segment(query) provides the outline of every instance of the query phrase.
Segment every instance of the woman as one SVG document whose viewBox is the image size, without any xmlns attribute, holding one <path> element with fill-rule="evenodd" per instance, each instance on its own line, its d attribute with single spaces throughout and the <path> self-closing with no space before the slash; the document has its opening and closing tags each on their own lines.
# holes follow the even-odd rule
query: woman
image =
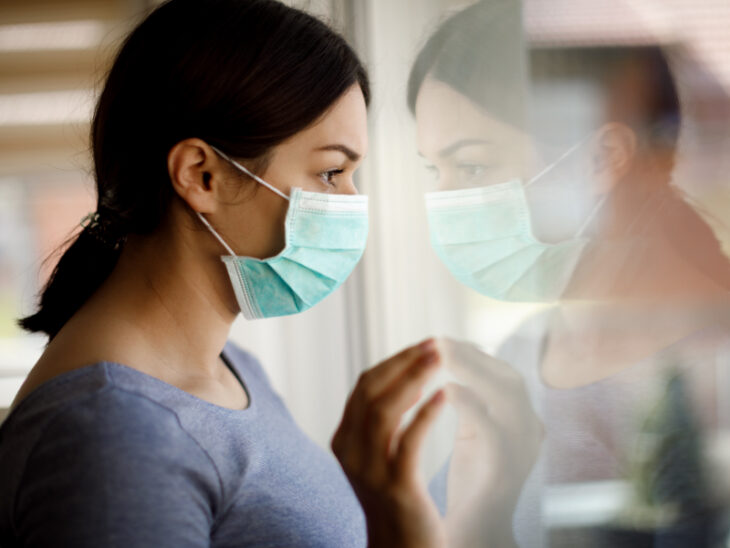
<svg viewBox="0 0 730 548">
<path fill-rule="evenodd" d="M 97 208 L 63 255 L 41 297 L 40 310 L 20 322 L 29 331 L 47 333 L 50 342 L 17 395 L 0 433 L 0 539 L 2 546 L 170 546 L 442 546 L 443 535 L 436 507 L 415 472 L 422 438 L 443 403 L 443 393 L 436 393 L 406 430 L 398 430 L 399 421 L 440 363 L 432 339 L 410 348 L 363 374 L 351 395 L 332 445 L 352 485 L 334 460 L 299 430 L 256 359 L 226 339 L 237 313 L 253 318 L 292 314 L 316 304 L 343 281 L 361 256 L 367 233 L 367 203 L 353 186 L 353 174 L 367 151 L 366 112 L 370 89 L 364 68 L 343 39 L 313 17 L 272 0 L 170 0 L 157 8 L 127 37 L 111 69 L 95 111 L 91 135 L 98 196 Z"/>
<path fill-rule="evenodd" d="M 566 80 L 584 78 L 597 87 L 596 124 L 574 131 L 572 143 L 564 139 L 580 115 L 577 108 L 561 110 L 558 100 L 533 111 L 534 119 L 547 121 L 554 111 L 561 114 L 534 139 L 528 113 L 528 69 L 519 1 L 483 0 L 447 19 L 421 49 L 409 78 L 408 103 L 416 119 L 419 150 L 438 174 L 440 191 L 426 195 L 431 238 L 435 251 L 457 279 L 482 294 L 500 301 L 552 303 L 553 307 L 522 325 L 496 353 L 520 371 L 527 382 L 532 402 L 546 425 L 545 439 L 531 473 L 506 458 L 481 487 L 486 493 L 507 482 L 503 507 L 514 519 L 514 535 L 521 546 L 562 545 L 598 545 L 604 541 L 595 527 L 558 532 L 549 530 L 550 486 L 621 480 L 637 490 L 629 510 L 630 525 L 660 542 L 709 546 L 717 500 L 696 457 L 696 424 L 716 433 L 722 426 L 714 383 L 728 373 L 726 356 L 730 335 L 727 325 L 730 264 L 706 222 L 671 183 L 677 149 L 680 115 L 678 94 L 665 57 L 659 48 L 612 49 L 566 62 L 571 52 L 552 53 Z M 498 446 L 511 444 L 513 453 L 532 451 L 535 445 L 516 424 L 484 413 L 485 443 L 496 453 Z M 634 438 L 642 436 L 657 446 L 650 459 L 634 452 Z M 690 385 L 688 411 L 674 373 L 674 365 Z M 646 407 L 671 409 L 664 415 L 637 422 Z M 482 539 L 512 536 L 512 520 L 503 520 L 510 533 L 482 530 Z M 549 70 L 548 52 L 533 54 L 541 70 Z M 459 467 L 450 469 L 448 481 L 469 481 Z M 560 152 L 545 155 L 546 143 Z"/>
</svg>

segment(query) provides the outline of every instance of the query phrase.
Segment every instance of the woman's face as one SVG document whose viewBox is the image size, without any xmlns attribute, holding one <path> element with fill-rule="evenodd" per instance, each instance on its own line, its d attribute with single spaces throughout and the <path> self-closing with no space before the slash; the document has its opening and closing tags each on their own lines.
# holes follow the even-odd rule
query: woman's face
<svg viewBox="0 0 730 548">
<path fill-rule="evenodd" d="M 523 178 L 528 170 L 529 150 L 527 139 L 524 133 L 494 118 L 448 85 L 428 76 L 419 91 L 415 109 L 419 153 L 425 158 L 437 181 L 435 190 L 450 190 L 484 186 L 505 182 L 517 178 Z"/>
<path fill-rule="evenodd" d="M 494 185 L 517 179 L 527 183 L 546 166 L 531 135 L 499 120 L 450 86 L 428 76 L 424 81 L 417 99 L 415 111 L 419 152 L 428 162 L 437 179 L 437 184 L 431 190 L 451 190 Z M 585 151 L 579 151 L 525 189 L 534 236 L 545 242 L 559 242 L 575 236 L 581 225 L 589 215 L 597 200 L 587 169 L 579 161 L 587 156 Z"/>
<path fill-rule="evenodd" d="M 299 187 L 306 191 L 345 194 L 358 194 L 353 181 L 353 174 L 367 153 L 368 145 L 366 104 L 360 87 L 356 84 L 343 94 L 318 122 L 272 149 L 268 166 L 259 176 L 288 196 L 294 187 Z M 270 257 L 280 252 L 286 243 L 284 225 L 288 202 L 262 185 L 251 181 L 247 184 L 257 186 L 255 193 L 243 192 L 245 199 L 235 198 L 240 189 L 240 177 L 231 186 L 231 200 L 224 205 L 225 214 L 220 216 L 220 229 L 223 236 L 238 254 L 261 258 Z"/>
</svg>

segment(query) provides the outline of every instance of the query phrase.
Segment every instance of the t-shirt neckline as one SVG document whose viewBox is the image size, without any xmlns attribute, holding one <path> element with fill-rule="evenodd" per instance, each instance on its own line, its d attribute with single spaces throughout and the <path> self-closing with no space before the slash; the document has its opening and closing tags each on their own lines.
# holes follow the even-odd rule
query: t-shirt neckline
<svg viewBox="0 0 730 548">
<path fill-rule="evenodd" d="M 187 391 L 154 376 L 132 367 L 118 362 L 110 361 L 103 361 L 97 363 L 116 365 L 135 372 L 139 374 L 152 379 L 189 399 L 198 403 L 203 406 L 225 414 L 246 415 L 251 414 L 256 408 L 256 398 L 252 397 L 248 384 L 242 379 L 224 347 L 220 354 L 219 354 L 226 366 L 231 371 L 241 387 L 247 395 L 248 403 L 248 407 L 241 409 L 231 408 L 219 405 L 199 397 Z"/>
<path fill-rule="evenodd" d="M 241 387 L 246 393 L 248 401 L 248 407 L 241 409 L 237 409 L 221 406 L 196 396 L 155 376 L 151 375 L 131 366 L 118 362 L 106 360 L 102 360 L 66 371 L 47 380 L 36 387 L 6 416 L 0 425 L 4 425 L 13 416 L 20 412 L 22 408 L 32 403 L 41 394 L 52 388 L 59 383 L 67 382 L 76 377 L 82 375 L 84 371 L 88 371 L 103 365 L 104 369 L 107 365 L 117 366 L 143 376 L 156 382 L 198 404 L 221 413 L 240 416 L 247 416 L 253 414 L 257 408 L 256 398 L 252 396 L 249 386 L 241 377 L 229 356 L 225 346 L 219 354 L 225 364 L 234 375 Z"/>
</svg>

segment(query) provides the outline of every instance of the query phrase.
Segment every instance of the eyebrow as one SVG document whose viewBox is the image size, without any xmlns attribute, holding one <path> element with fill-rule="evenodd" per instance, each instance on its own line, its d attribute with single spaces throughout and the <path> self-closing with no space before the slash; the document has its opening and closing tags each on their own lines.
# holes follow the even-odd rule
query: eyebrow
<svg viewBox="0 0 730 548">
<path fill-rule="evenodd" d="M 341 144 L 332 144 L 317 148 L 316 150 L 321 151 L 337 151 L 341 152 L 346 155 L 348 159 L 352 162 L 357 162 L 362 157 L 359 153 L 353 150 L 345 145 Z"/>
<path fill-rule="evenodd" d="M 469 146 L 487 144 L 491 144 L 491 142 L 483 139 L 464 139 L 457 141 L 439 151 L 438 155 L 442 157 L 447 157 L 453 154 L 458 150 L 464 147 Z"/>
</svg>

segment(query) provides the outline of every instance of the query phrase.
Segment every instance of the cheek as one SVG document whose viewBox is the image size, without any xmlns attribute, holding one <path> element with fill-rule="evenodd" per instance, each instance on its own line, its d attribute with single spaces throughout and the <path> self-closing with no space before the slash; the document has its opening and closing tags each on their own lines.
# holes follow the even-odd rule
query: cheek
<svg viewBox="0 0 730 548">
<path fill-rule="evenodd" d="M 288 206 L 288 202 L 282 198 L 270 192 L 266 193 L 272 196 L 267 196 L 266 199 L 257 210 L 257 226 L 252 229 L 253 233 L 251 238 L 255 237 L 257 244 L 257 252 L 255 256 L 259 258 L 265 258 L 273 256 L 282 251 L 285 245 L 285 222 Z M 266 192 L 263 188 L 260 192 Z"/>
<path fill-rule="evenodd" d="M 542 184 L 538 181 L 527 189 L 526 193 L 533 229 L 535 236 L 544 241 L 555 243 L 575 237 L 581 226 L 588 218 L 597 202 L 586 187 L 566 179 L 556 184 Z"/>
<path fill-rule="evenodd" d="M 520 179 L 524 182 L 528 181 L 532 174 L 530 161 L 526 146 L 520 139 L 512 137 L 504 140 L 503 144 L 498 148 L 497 155 L 499 159 L 497 166 L 500 175 L 505 180 Z"/>
<path fill-rule="evenodd" d="M 521 178 L 521 171 L 516 166 L 510 165 L 500 165 L 487 176 L 484 181 L 484 185 L 491 185 L 504 183 Z"/>
<path fill-rule="evenodd" d="M 276 186 L 289 196 L 294 188 L 300 188 L 305 191 L 314 192 L 327 192 L 330 187 L 318 178 L 316 169 L 309 163 L 297 160 L 293 160 L 286 165 L 288 169 L 275 172 L 269 176 Z M 281 197 L 274 195 L 279 202 L 286 203 Z M 332 166 L 326 165 L 321 167 L 324 169 Z M 267 191 L 263 187 L 260 191 Z"/>
<path fill-rule="evenodd" d="M 313 177 L 311 178 L 303 178 L 298 184 L 294 185 L 300 187 L 305 191 L 323 193 L 332 191 L 331 187 L 323 182 L 318 181 Z"/>
<path fill-rule="evenodd" d="M 227 215 L 230 219 L 228 232 L 233 236 L 233 248 L 238 254 L 263 259 L 276 255 L 282 250 L 285 244 L 285 220 L 288 202 L 266 189 L 261 188 L 254 194 L 248 197 L 240 204 L 232 205 L 228 208 Z"/>
</svg>

